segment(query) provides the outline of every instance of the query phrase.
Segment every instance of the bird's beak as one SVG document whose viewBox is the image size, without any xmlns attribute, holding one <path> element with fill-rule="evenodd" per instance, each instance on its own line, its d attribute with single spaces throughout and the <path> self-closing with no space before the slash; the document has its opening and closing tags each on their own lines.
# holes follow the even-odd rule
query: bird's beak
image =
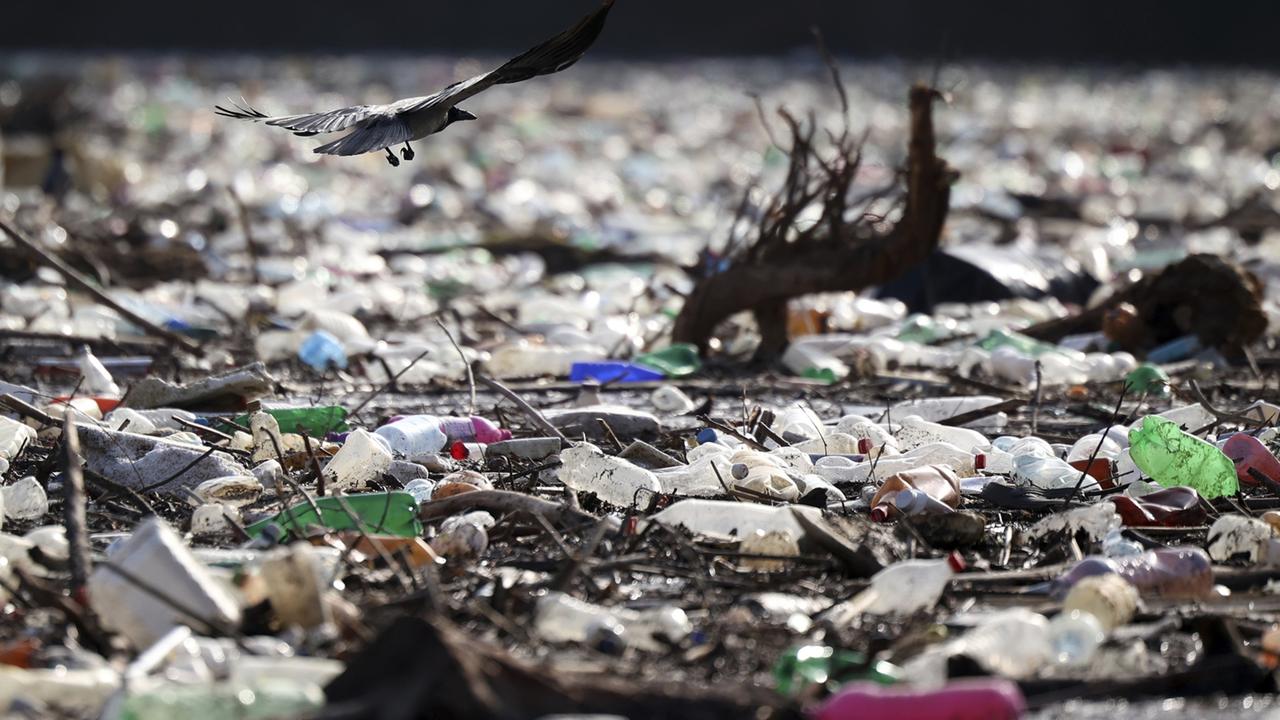
<svg viewBox="0 0 1280 720">
<path fill-rule="evenodd" d="M 476 120 L 477 118 L 475 115 L 465 110 L 458 109 L 458 114 L 457 121 L 465 121 Z"/>
</svg>

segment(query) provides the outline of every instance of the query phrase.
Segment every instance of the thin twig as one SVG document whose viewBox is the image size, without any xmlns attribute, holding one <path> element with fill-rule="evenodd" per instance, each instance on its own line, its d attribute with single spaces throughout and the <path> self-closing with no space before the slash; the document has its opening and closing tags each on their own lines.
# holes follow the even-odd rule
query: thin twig
<svg viewBox="0 0 1280 720">
<path fill-rule="evenodd" d="M 74 414 L 68 413 L 65 417 L 62 436 L 62 443 L 64 458 L 63 490 L 64 496 L 64 522 L 69 548 L 72 596 L 79 598 L 87 583 L 91 568 L 90 562 L 84 478 L 80 465 L 80 447 Z"/>
<path fill-rule="evenodd" d="M 504 396 L 518 407 L 534 425 L 549 436 L 559 438 L 566 447 L 573 443 L 558 429 L 553 425 L 539 412 L 514 392 L 498 381 L 481 374 L 475 379 L 480 383 Z"/>
<path fill-rule="evenodd" d="M 470 403 L 468 415 L 475 415 L 477 404 L 477 396 L 475 379 L 471 365 L 462 349 L 455 340 L 452 334 L 447 328 L 441 319 L 437 317 L 436 322 L 458 354 L 461 361 L 466 370 L 470 392 Z"/>
</svg>

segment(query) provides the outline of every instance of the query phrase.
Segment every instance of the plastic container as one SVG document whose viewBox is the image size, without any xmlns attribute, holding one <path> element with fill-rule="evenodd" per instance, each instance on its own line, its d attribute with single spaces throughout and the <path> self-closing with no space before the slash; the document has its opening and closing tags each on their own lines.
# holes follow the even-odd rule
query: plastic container
<svg viewBox="0 0 1280 720">
<path fill-rule="evenodd" d="M 845 686 L 835 695 L 824 702 L 811 716 L 816 720 L 954 720 L 1017 720 L 1025 711 L 1025 700 L 1017 685 L 1009 681 L 995 678 L 953 680 L 940 689 L 924 689 L 894 686 L 888 687 L 871 682 L 855 682 Z"/>
<path fill-rule="evenodd" d="M 650 401 L 657 410 L 668 415 L 677 416 L 689 414 L 698 407 L 697 403 L 679 388 L 672 385 L 665 385 L 656 389 L 650 397 Z"/>
<path fill-rule="evenodd" d="M 840 381 L 849 375 L 849 366 L 819 347 L 805 343 L 802 338 L 789 344 L 781 359 L 784 366 L 796 375 L 830 384 Z"/>
<path fill-rule="evenodd" d="M 731 487 L 736 481 L 732 473 L 733 464 L 727 454 L 704 455 L 690 464 L 674 468 L 654 471 L 664 493 L 699 497 L 713 497 L 727 494 L 726 486 Z"/>
<path fill-rule="evenodd" d="M 88 580 L 88 591 L 91 605 L 106 627 L 123 635 L 137 648 L 147 647 L 177 625 L 199 624 L 199 620 L 193 619 L 138 587 L 111 568 L 119 567 L 205 620 L 235 627 L 240 621 L 240 607 L 227 590 L 210 575 L 207 569 L 192 556 L 182 539 L 159 518 L 151 517 L 142 521 L 128 538 L 109 549 L 108 564 L 98 564 Z"/>
<path fill-rule="evenodd" d="M 350 428 L 346 422 L 348 411 L 341 406 L 318 406 L 314 407 L 265 409 L 265 412 L 275 418 L 280 429 L 287 434 L 302 431 L 313 437 L 322 438 L 332 432 L 343 432 Z M 248 415 L 242 415 L 234 420 L 241 425 L 249 425 Z"/>
<path fill-rule="evenodd" d="M 1043 457 L 1036 455 L 1017 455 L 1014 460 L 1014 468 L 1012 476 L 1018 483 L 1048 490 L 1080 487 L 1083 490 L 1099 489 L 1099 484 L 1094 477 L 1073 467 L 1068 463 L 1055 457 Z"/>
<path fill-rule="evenodd" d="M 1068 592 L 1063 602 L 1063 612 L 1076 610 L 1088 613 L 1094 617 L 1105 632 L 1109 632 L 1130 622 L 1136 614 L 1139 597 L 1137 589 L 1117 574 L 1109 573 L 1082 579 Z"/>
<path fill-rule="evenodd" d="M 1268 559 L 1272 539 L 1275 533 L 1271 525 L 1261 520 L 1236 514 L 1227 514 L 1218 518 L 1210 528 L 1207 536 L 1209 556 L 1216 562 L 1223 563 L 1232 560 L 1241 559 L 1250 563 L 1256 563 Z"/>
<path fill-rule="evenodd" d="M 1190 547 L 1175 547 L 1147 551 L 1140 555 L 1121 558 L 1109 558 L 1094 556 L 1085 558 L 1052 583 L 1051 592 L 1060 597 L 1066 595 L 1075 584 L 1084 578 L 1113 572 L 1131 583 L 1142 596 L 1175 600 L 1203 600 L 1212 596 L 1214 583 L 1211 559 L 1202 549 Z"/>
<path fill-rule="evenodd" d="M 0 474 L 7 472 L 11 460 L 16 457 L 30 444 L 37 440 L 37 433 L 35 429 L 25 424 L 13 420 L 0 414 Z"/>
<path fill-rule="evenodd" d="M 0 515 L 9 520 L 29 521 L 43 518 L 48 511 L 48 500 L 45 489 L 34 477 L 26 477 L 8 486 L 3 487 L 3 502 L 0 506 Z"/>
<path fill-rule="evenodd" d="M 861 653 L 838 649 L 822 645 L 807 645 L 785 651 L 775 664 L 773 672 L 777 691 L 784 695 L 794 695 L 805 692 L 811 685 L 819 685 L 834 693 L 853 680 L 867 680 L 882 685 L 891 685 L 904 679 L 904 671 L 900 667 L 884 661 L 871 662 Z"/>
<path fill-rule="evenodd" d="M 619 507 L 630 507 L 638 502 L 647 502 L 653 495 L 660 494 L 663 488 L 655 474 L 624 460 L 607 455 L 594 445 L 583 443 L 574 447 L 561 451 L 561 466 L 558 473 L 560 481 L 567 487 L 578 492 L 592 492 L 601 500 Z"/>
<path fill-rule="evenodd" d="M 259 576 L 277 619 L 286 627 L 317 628 L 331 619 L 324 597 L 331 584 L 328 572 L 316 548 L 305 542 L 296 542 L 286 547 L 276 548 L 268 552 L 261 562 Z"/>
<path fill-rule="evenodd" d="M 748 450 L 739 450 L 729 458 L 732 463 L 731 474 L 733 484 L 767 497 L 790 501 L 794 501 L 799 498 L 799 488 L 779 461 L 769 455 Z"/>
<path fill-rule="evenodd" d="M 1165 487 L 1186 486 L 1195 488 L 1202 497 L 1209 499 L 1237 494 L 1239 486 L 1235 464 L 1218 448 L 1180 429 L 1177 424 L 1165 418 L 1149 415 L 1130 431 L 1130 455 L 1134 463 L 1148 476 Z"/>
<path fill-rule="evenodd" d="M 1174 527 L 1197 526 L 1203 524 L 1208 517 L 1199 493 L 1192 487 L 1174 487 L 1159 490 L 1136 498 L 1125 495 L 1113 495 L 1107 498 L 1116 508 L 1122 519 L 1124 525 L 1135 527 L 1149 527 L 1153 526 Z"/>
<path fill-rule="evenodd" d="M 888 476 L 871 501 L 871 518 L 878 522 L 885 522 L 900 513 L 894 499 L 899 493 L 905 491 L 917 491 L 949 509 L 960 505 L 960 489 L 959 478 L 951 468 L 938 465 L 929 465 Z M 922 508 L 931 506 L 928 500 L 912 499 L 911 508 L 919 504 Z"/>
<path fill-rule="evenodd" d="M 389 469 L 393 459 L 391 451 L 378 439 L 372 434 L 362 429 L 357 429 L 349 434 L 341 449 L 333 456 L 323 470 L 328 490 L 350 490 L 364 487 L 370 481 L 378 478 Z"/>
</svg>

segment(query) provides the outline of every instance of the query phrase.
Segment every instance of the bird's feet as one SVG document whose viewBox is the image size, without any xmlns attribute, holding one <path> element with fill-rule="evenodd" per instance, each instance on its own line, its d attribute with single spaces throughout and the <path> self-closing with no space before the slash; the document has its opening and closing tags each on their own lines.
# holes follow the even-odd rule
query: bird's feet
<svg viewBox="0 0 1280 720">
<path fill-rule="evenodd" d="M 414 159 L 415 153 L 408 142 L 406 142 L 404 147 L 401 152 L 402 156 L 406 161 L 410 161 Z"/>
<path fill-rule="evenodd" d="M 390 165 L 397 168 L 400 164 L 400 159 L 393 154 L 389 148 L 384 148 L 387 153 L 387 159 Z"/>
</svg>

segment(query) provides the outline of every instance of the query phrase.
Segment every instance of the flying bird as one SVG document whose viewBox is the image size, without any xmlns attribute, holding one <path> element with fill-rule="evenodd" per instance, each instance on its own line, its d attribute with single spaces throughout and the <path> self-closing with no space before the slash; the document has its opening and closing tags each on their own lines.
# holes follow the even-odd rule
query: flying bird
<svg viewBox="0 0 1280 720">
<path fill-rule="evenodd" d="M 319 154 L 351 156 L 385 149 L 390 165 L 399 167 L 400 161 L 390 149 L 403 143 L 402 156 L 406 161 L 415 158 L 410 143 L 440 132 L 455 122 L 473 120 L 477 117 L 457 105 L 495 85 L 516 83 L 565 70 L 581 59 L 599 36 L 615 0 L 605 0 L 600 8 L 571 28 L 509 61 L 497 69 L 454 84 L 432 95 L 403 99 L 389 104 L 352 106 L 324 112 L 279 116 L 269 116 L 243 103 L 228 103 L 232 107 L 215 106 L 215 112 L 220 116 L 262 123 L 291 131 L 297 136 L 308 137 L 352 130 L 349 134 L 314 149 Z"/>
</svg>

